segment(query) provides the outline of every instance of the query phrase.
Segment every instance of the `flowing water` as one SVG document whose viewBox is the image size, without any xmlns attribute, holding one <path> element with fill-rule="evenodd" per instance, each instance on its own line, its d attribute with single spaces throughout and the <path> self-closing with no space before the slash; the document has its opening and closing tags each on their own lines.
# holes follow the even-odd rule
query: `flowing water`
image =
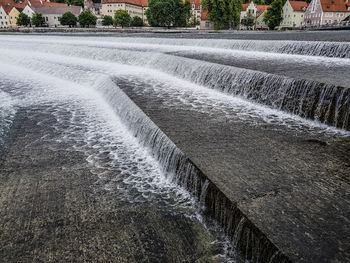
<svg viewBox="0 0 350 263">
<path fill-rule="evenodd" d="M 232 219 L 229 214 L 215 216 L 226 222 L 227 227 L 221 230 L 211 221 L 204 217 L 207 192 L 214 187 L 157 126 L 128 97 L 120 87 L 128 86 L 140 94 L 150 93 L 166 99 L 168 107 L 177 108 L 186 106 L 191 110 L 213 115 L 219 112 L 228 121 L 245 122 L 253 126 L 269 125 L 270 129 L 287 130 L 310 133 L 321 138 L 325 137 L 335 139 L 350 135 L 350 83 L 348 75 L 350 68 L 350 43 L 330 42 L 219 40 L 206 40 L 147 38 L 135 38 L 47 36 L 0 36 L 0 149 L 6 140 L 17 111 L 21 109 L 36 106 L 43 112 L 49 113 L 55 117 L 55 123 L 51 124 L 45 119 L 37 120 L 41 126 L 51 125 L 60 136 L 43 135 L 42 140 L 53 141 L 52 150 L 59 150 L 59 141 L 71 146 L 67 151 L 82 151 L 96 178 L 93 188 L 97 196 L 101 190 L 112 192 L 116 199 L 131 204 L 144 202 L 158 205 L 176 214 L 184 215 L 187 220 L 199 222 L 202 228 L 198 230 L 212 236 L 212 246 L 220 247 L 213 258 L 227 262 L 240 260 L 234 251 L 240 240 L 243 226 L 246 222 L 244 217 Z M 264 258 L 257 251 L 251 262 L 262 262 L 267 259 L 273 262 L 281 262 L 278 251 L 273 250 Z M 235 226 L 231 230 L 228 221 Z"/>
</svg>

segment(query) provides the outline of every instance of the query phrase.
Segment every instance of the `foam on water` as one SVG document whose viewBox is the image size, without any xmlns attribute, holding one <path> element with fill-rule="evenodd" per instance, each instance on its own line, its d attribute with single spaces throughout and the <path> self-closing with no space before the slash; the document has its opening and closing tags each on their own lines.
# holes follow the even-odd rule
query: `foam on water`
<svg viewBox="0 0 350 263">
<path fill-rule="evenodd" d="M 203 223 L 199 203 L 185 188 L 179 186 L 178 182 L 174 179 L 174 171 L 167 168 L 166 163 L 170 160 L 163 157 L 164 163 L 159 162 L 163 158 L 157 158 L 145 142 L 135 135 L 135 130 L 130 130 L 118 114 L 124 109 L 117 109 L 127 100 L 120 98 L 122 92 L 108 77 L 94 74 L 89 80 L 90 85 L 82 85 L 82 78 L 77 74 L 74 82 L 54 76 L 44 71 L 39 72 L 22 67 L 0 62 L 0 75 L 11 96 L 18 97 L 23 102 L 22 106 L 29 107 L 35 107 L 56 117 L 56 122 L 52 123 L 50 119 L 42 120 L 38 124 L 44 128 L 48 125 L 56 129 L 60 137 L 52 137 L 48 134 L 43 136 L 42 140 L 54 140 L 58 143 L 64 141 L 66 145 L 71 145 L 70 149 L 63 149 L 67 151 L 80 151 L 87 155 L 87 160 L 90 164 L 92 173 L 96 174 L 96 181 L 94 189 L 97 193 L 101 191 L 110 191 L 118 199 L 129 203 L 140 202 L 150 202 L 166 208 L 168 212 L 180 213 L 188 217 L 192 220 L 197 220 Z M 232 262 L 229 240 L 219 228 L 215 230 L 219 243 L 223 250 L 218 256 L 228 262 Z M 26 84 L 25 92 L 27 96 L 23 97 L 23 90 L 9 88 L 16 82 L 17 86 Z M 71 76 L 66 68 L 61 68 L 61 70 L 55 71 L 56 75 Z M 118 92 L 119 101 L 110 100 L 115 92 Z M 17 71 L 21 71 L 21 75 L 14 81 Z M 61 150 L 55 147 L 51 150 Z M 134 111 L 140 111 L 135 107 Z"/>
<path fill-rule="evenodd" d="M 292 114 L 254 103 L 238 96 L 233 96 L 211 89 L 190 82 L 152 69 L 112 62 L 76 57 L 71 57 L 52 54 L 48 57 L 45 53 L 37 52 L 33 52 L 29 54 L 25 52 L 15 52 L 8 49 L 6 52 L 9 63 L 21 64 L 33 69 L 38 68 L 47 73 L 55 75 L 61 78 L 69 79 L 82 84 L 88 84 L 99 76 L 106 75 L 113 77 L 121 78 L 142 88 L 135 87 L 138 93 L 151 91 L 156 93 L 160 96 L 168 96 L 168 105 L 175 107 L 182 107 L 183 104 L 191 106 L 190 109 L 208 113 L 212 113 L 221 111 L 227 120 L 233 120 L 238 119 L 247 121 L 255 125 L 263 125 L 267 123 L 285 126 L 295 130 L 311 130 L 317 133 L 323 132 L 348 136 L 350 132 L 343 130 L 337 129 L 319 122 L 308 120 Z M 122 53 L 118 55 L 124 57 Z"/>
<path fill-rule="evenodd" d="M 35 37 L 31 40 L 25 37 L 6 37 L 0 36 L 1 40 L 7 40 L 0 52 L 0 78 L 3 84 L 1 90 L 17 100 L 22 107 L 37 107 L 55 117 L 55 123 L 50 123 L 46 120 L 41 120 L 39 126 L 53 125 L 60 137 L 52 137 L 48 134 L 41 139 L 46 140 L 64 141 L 71 146 L 70 151 L 81 151 L 85 153 L 92 172 L 96 175 L 95 192 L 108 191 L 114 193 L 115 197 L 126 202 L 150 202 L 171 209 L 176 213 L 181 213 L 194 220 L 202 221 L 201 212 L 206 201 L 207 190 L 213 191 L 213 183 L 200 177 L 199 171 L 174 144 L 128 97 L 115 83 L 127 83 L 137 92 L 167 99 L 166 107 L 180 107 L 209 114 L 217 114 L 230 121 L 244 121 L 254 125 L 271 123 L 286 130 L 311 132 L 341 136 L 350 136 L 349 132 L 322 124 L 318 121 L 312 121 L 280 110 L 278 96 L 285 91 L 276 87 L 278 98 L 270 103 L 268 89 L 261 89 L 265 98 L 250 99 L 248 88 L 239 93 L 226 88 L 227 76 L 233 76 L 233 89 L 241 86 L 245 77 L 250 77 L 247 82 L 259 75 L 266 79 L 267 86 L 273 82 L 278 86 L 282 82 L 291 88 L 292 80 L 280 78 L 259 72 L 232 67 L 155 52 L 160 45 L 163 52 L 185 49 L 175 45 L 186 45 L 185 41 L 173 41 L 171 47 L 168 40 L 143 40 L 128 40 L 110 39 L 103 41 L 93 39 L 88 41 L 55 37 L 43 40 L 39 37 Z M 246 46 L 238 42 L 219 42 L 220 49 L 268 49 L 266 45 L 250 44 Z M 223 218 L 227 228 L 232 232 L 232 216 L 225 210 L 215 211 L 215 218 Z M 242 230 L 245 226 L 245 220 L 242 215 L 237 227 L 233 229 L 234 237 L 233 247 L 238 245 Z M 311 58 L 310 61 L 331 64 L 340 58 Z M 337 101 L 335 114 L 348 105 L 343 99 Z M 333 89 L 326 87 L 321 95 L 323 101 L 328 102 L 327 92 L 331 93 Z M 230 242 L 219 234 L 220 245 L 230 248 Z M 341 56 L 342 48 L 338 47 L 333 55 Z M 216 44 L 211 41 L 208 45 L 213 52 Z M 232 54 L 245 56 L 239 51 L 229 50 Z M 222 257 L 226 259 L 232 249 L 228 249 Z M 288 55 L 272 54 L 274 56 L 293 57 Z M 26 50 L 18 49 L 26 43 Z M 195 45 L 192 39 L 187 45 Z M 324 47 L 319 46 L 318 53 L 322 51 Z M 217 232 L 224 233 L 218 228 Z M 258 259 L 261 252 L 257 252 Z M 305 61 L 310 59 L 304 56 Z"/>
<path fill-rule="evenodd" d="M 93 47 L 81 48 L 78 44 L 81 40 L 68 48 L 65 44 L 59 45 L 54 48 L 48 44 L 51 40 L 45 40 L 40 48 L 41 52 L 60 54 L 103 61 L 116 62 L 120 64 L 135 65 L 160 71 L 179 78 L 185 79 L 193 83 L 256 102 L 266 105 L 275 109 L 285 111 L 330 125 L 349 130 L 350 120 L 350 115 L 348 95 L 349 89 L 331 84 L 327 84 L 305 79 L 295 79 L 283 76 L 265 73 L 257 71 L 222 65 L 159 53 L 119 50 L 108 47 L 108 43 L 97 44 Z M 348 59 L 322 58 L 313 62 L 322 64 L 332 72 L 332 66 L 334 71 L 343 63 L 348 68 L 350 64 Z M 305 64 L 314 59 L 305 55 Z M 284 55 L 277 55 L 277 57 L 282 56 L 286 60 L 290 59 Z M 327 61 L 322 63 L 322 59 Z M 242 53 L 243 58 L 245 53 Z"/>
<path fill-rule="evenodd" d="M 206 40 L 192 39 L 164 38 L 138 38 L 118 37 L 116 38 L 112 37 L 104 38 L 103 45 L 101 42 L 99 37 L 89 37 L 88 39 L 82 40 L 78 37 L 69 37 L 65 36 L 65 38 L 55 36 L 51 36 L 50 39 L 42 39 L 42 36 L 31 36 L 30 38 L 20 37 L 13 37 L 1 36 L 2 39 L 7 41 L 32 42 L 38 42 L 52 44 L 72 44 L 88 46 L 91 45 L 101 45 L 112 47 L 120 46 L 126 43 L 125 47 L 129 46 L 138 47 L 137 45 L 141 44 L 143 49 L 147 43 L 148 48 L 155 48 L 166 49 L 170 46 L 175 46 L 180 49 L 195 47 L 200 49 L 201 47 L 218 49 L 231 50 L 258 51 L 263 52 L 299 55 L 333 57 L 350 58 L 350 44 L 346 42 L 328 42 L 306 41 L 295 41 L 257 40 L 236 40 L 214 39 L 204 39 Z"/>
</svg>

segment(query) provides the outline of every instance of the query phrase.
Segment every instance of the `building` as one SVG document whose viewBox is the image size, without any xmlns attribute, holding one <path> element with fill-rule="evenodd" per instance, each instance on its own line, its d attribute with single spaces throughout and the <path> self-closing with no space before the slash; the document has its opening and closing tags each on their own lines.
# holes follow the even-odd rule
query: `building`
<svg viewBox="0 0 350 263">
<path fill-rule="evenodd" d="M 8 25 L 13 28 L 17 27 L 17 20 L 18 16 L 20 13 L 24 8 L 26 4 L 21 0 L 0 0 L 0 6 L 2 6 L 5 13 L 6 13 L 8 20 Z"/>
<path fill-rule="evenodd" d="M 148 0 L 102 0 L 101 14 L 104 16 L 108 15 L 113 17 L 115 12 L 118 10 L 123 10 L 127 11 L 130 15 L 132 17 L 139 16 L 147 25 L 147 18 L 145 14 L 146 9 L 147 11 L 148 5 Z"/>
<path fill-rule="evenodd" d="M 191 0 L 191 13 L 192 17 L 193 17 L 197 18 L 195 19 L 199 21 L 201 20 L 201 15 L 202 9 L 201 0 Z"/>
<path fill-rule="evenodd" d="M 17 20 L 19 15 L 23 10 L 22 8 L 16 7 L 18 8 L 14 7 L 13 7 L 9 13 L 8 14 L 9 19 L 10 27 L 15 28 L 17 27 Z"/>
<path fill-rule="evenodd" d="M 207 30 L 212 30 L 214 29 L 214 25 L 208 18 L 208 11 L 206 10 L 202 10 L 201 14 L 200 29 Z"/>
<path fill-rule="evenodd" d="M 350 0 L 312 0 L 305 12 L 304 17 L 304 26 L 309 27 L 315 27 L 341 23 L 340 22 L 343 20 L 350 14 Z"/>
<path fill-rule="evenodd" d="M 283 19 L 281 23 L 280 28 L 299 28 L 303 26 L 304 22 L 304 15 L 306 10 L 308 6 L 308 3 L 303 1 L 287 1 L 283 7 L 282 12 Z"/>
<path fill-rule="evenodd" d="M 102 4 L 100 3 L 95 3 L 91 0 L 84 0 L 84 9 L 87 10 L 88 10 L 96 16 L 99 17 L 101 16 L 101 12 Z"/>
<path fill-rule="evenodd" d="M 240 22 L 239 29 L 242 30 L 246 30 L 248 29 L 247 26 L 246 26 L 242 24 L 242 20 L 250 16 L 254 17 L 256 20 L 257 7 L 253 1 L 249 2 L 251 3 L 244 4 L 242 5 L 242 9 L 240 15 Z M 255 28 L 255 26 L 252 27 Z"/>
<path fill-rule="evenodd" d="M 28 16 L 32 17 L 34 13 L 38 13 L 42 14 L 45 20 L 46 25 L 50 27 L 56 27 L 61 26 L 60 21 L 61 16 L 66 12 L 70 12 L 77 16 L 82 12 L 82 7 L 80 6 L 48 6 L 34 7 L 32 6 L 26 10 L 28 14 Z"/>
<path fill-rule="evenodd" d="M 256 5 L 252 0 L 250 3 L 244 4 L 242 6 L 242 10 L 240 14 L 240 29 L 242 30 L 249 29 L 244 25 L 242 25 L 242 20 L 249 16 L 251 16 L 255 18 L 255 26 L 253 26 L 253 29 L 263 29 L 268 28 L 266 24 L 263 20 L 265 12 L 269 6 L 270 5 Z"/>
<path fill-rule="evenodd" d="M 256 24 L 255 29 L 261 30 L 262 29 L 268 29 L 268 27 L 266 23 L 264 21 L 264 17 L 267 11 L 267 9 L 271 6 L 269 5 L 257 5 L 256 20 Z"/>
<path fill-rule="evenodd" d="M 240 24 L 242 20 L 243 19 L 250 15 L 256 18 L 257 11 L 257 7 L 253 1 L 251 1 L 251 2 L 247 4 L 243 4 L 242 6 L 242 10 L 240 14 Z M 241 25 L 241 29 L 245 28 L 243 27 L 245 26 Z"/>
<path fill-rule="evenodd" d="M 9 20 L 9 18 L 7 14 L 2 6 L 0 6 L 0 28 L 6 28 L 10 27 Z"/>
</svg>

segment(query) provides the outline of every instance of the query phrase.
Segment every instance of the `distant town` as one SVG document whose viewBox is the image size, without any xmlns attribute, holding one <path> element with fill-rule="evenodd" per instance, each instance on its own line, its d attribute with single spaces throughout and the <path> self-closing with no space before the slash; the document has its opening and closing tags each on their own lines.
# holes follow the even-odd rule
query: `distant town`
<svg viewBox="0 0 350 263">
<path fill-rule="evenodd" d="M 184 27 L 209 30 L 220 29 L 259 30 L 303 29 L 308 28 L 339 27 L 350 27 L 350 0 L 313 0 L 309 1 L 269 0 L 252 1 L 244 4 L 239 0 L 225 0 L 221 2 L 231 2 L 232 9 L 223 10 L 211 0 L 158 0 L 77 0 L 70 1 L 64 0 L 52 1 L 48 0 L 0 0 L 0 28 L 43 27 L 98 27 L 102 28 L 125 27 L 144 27 L 155 26 L 168 28 L 173 27 Z M 171 2 L 171 5 L 162 5 L 162 1 Z M 169 10 L 169 6 L 173 6 L 174 10 Z M 179 13 L 176 8 L 183 10 Z"/>
</svg>

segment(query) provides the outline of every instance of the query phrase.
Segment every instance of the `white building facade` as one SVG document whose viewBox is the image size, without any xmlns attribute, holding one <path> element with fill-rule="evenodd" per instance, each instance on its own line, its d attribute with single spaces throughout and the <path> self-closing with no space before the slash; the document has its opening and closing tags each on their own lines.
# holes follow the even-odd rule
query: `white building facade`
<svg viewBox="0 0 350 263">
<path fill-rule="evenodd" d="M 314 27 L 332 25 L 340 23 L 343 20 L 350 14 L 350 0 L 312 0 L 305 12 L 304 19 L 304 26 L 309 27 Z"/>
<path fill-rule="evenodd" d="M 8 28 L 10 27 L 9 22 L 9 18 L 4 9 L 1 5 L 0 7 L 0 28 Z"/>
<path fill-rule="evenodd" d="M 130 15 L 132 17 L 138 16 L 139 17 L 145 22 L 143 23 L 147 23 L 147 18 L 145 14 L 146 9 L 147 11 L 148 5 L 148 1 L 140 0 L 102 0 L 101 15 L 104 16 L 110 16 L 114 17 L 115 12 L 118 10 L 123 10 L 127 11 Z"/>
<path fill-rule="evenodd" d="M 73 13 L 77 18 L 82 11 L 82 7 L 78 6 L 68 6 L 66 7 L 29 7 L 31 8 L 26 11 L 30 14 L 31 10 L 35 13 L 39 13 L 42 14 L 45 20 L 45 24 L 50 27 L 57 27 L 61 26 L 60 21 L 60 19 L 64 13 L 69 12 Z M 30 17 L 32 17 L 33 13 L 31 13 Z"/>
<path fill-rule="evenodd" d="M 306 10 L 308 6 L 307 2 L 299 1 L 287 1 L 283 7 L 282 12 L 283 19 L 281 23 L 280 28 L 299 28 L 303 26 L 304 24 L 304 15 Z"/>
</svg>

